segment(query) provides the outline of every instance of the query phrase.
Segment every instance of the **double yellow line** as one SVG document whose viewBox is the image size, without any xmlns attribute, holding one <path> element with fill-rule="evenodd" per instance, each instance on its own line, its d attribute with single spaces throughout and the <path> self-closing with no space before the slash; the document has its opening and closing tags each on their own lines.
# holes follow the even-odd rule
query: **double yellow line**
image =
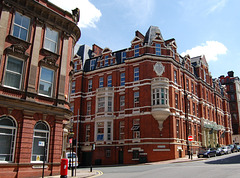
<svg viewBox="0 0 240 178">
<path fill-rule="evenodd" d="M 91 176 L 91 178 L 96 177 L 103 175 L 103 172 L 99 170 L 96 170 L 96 172 L 97 174 L 93 176 Z"/>
</svg>

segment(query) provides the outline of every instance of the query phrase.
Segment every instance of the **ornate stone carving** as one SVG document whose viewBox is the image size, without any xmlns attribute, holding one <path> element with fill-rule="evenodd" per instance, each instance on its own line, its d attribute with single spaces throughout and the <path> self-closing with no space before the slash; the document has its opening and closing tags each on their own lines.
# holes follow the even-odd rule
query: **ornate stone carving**
<svg viewBox="0 0 240 178">
<path fill-rule="evenodd" d="M 162 64 L 161 62 L 157 62 L 154 66 L 154 70 L 158 76 L 161 76 L 165 70 L 165 68 Z"/>
</svg>

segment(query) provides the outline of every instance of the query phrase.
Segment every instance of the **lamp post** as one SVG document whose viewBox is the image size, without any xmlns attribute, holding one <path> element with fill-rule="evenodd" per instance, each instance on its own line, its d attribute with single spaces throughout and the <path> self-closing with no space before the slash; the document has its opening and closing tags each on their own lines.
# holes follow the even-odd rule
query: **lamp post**
<svg viewBox="0 0 240 178">
<path fill-rule="evenodd" d="M 71 139 L 71 143 L 70 141 L 71 145 L 70 148 L 71 146 L 70 150 L 71 160 L 71 165 L 70 163 L 72 172 L 72 178 L 73 176 L 73 168 L 74 170 L 73 163 L 73 141 L 74 133 L 72 128 L 71 127 L 69 134 L 69 139 Z M 75 160 L 76 162 L 76 157 Z"/>
</svg>

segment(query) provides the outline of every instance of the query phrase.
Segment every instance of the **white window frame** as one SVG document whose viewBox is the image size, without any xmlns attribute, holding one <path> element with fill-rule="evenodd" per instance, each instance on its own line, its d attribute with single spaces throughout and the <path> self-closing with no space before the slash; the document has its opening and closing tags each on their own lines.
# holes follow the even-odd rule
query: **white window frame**
<svg viewBox="0 0 240 178">
<path fill-rule="evenodd" d="M 135 67 L 134 70 L 134 81 L 138 81 L 139 79 L 139 67 Z"/>
<path fill-rule="evenodd" d="M 119 124 L 119 140 L 124 140 L 125 138 L 125 131 L 124 133 L 125 125 L 125 121 L 120 121 Z"/>
<path fill-rule="evenodd" d="M 166 88 L 156 88 L 152 89 L 152 104 L 153 106 L 160 105 L 168 105 L 168 89 Z"/>
<path fill-rule="evenodd" d="M 133 139 L 139 139 L 140 137 L 140 119 L 133 119 L 133 127 L 131 129 L 133 132 Z"/>
<path fill-rule="evenodd" d="M 105 57 L 105 67 L 109 66 L 109 56 L 107 54 Z"/>
<path fill-rule="evenodd" d="M 8 55 L 5 68 L 4 81 L 4 86 L 11 88 L 17 89 L 21 89 L 22 87 L 23 73 L 24 65 L 25 65 L 23 60 L 15 57 L 9 56 Z M 16 87 L 6 84 L 6 79 L 7 81 L 6 76 L 8 75 L 20 75 L 20 78 L 19 85 L 20 86 Z M 8 69 L 9 59 L 9 58 L 16 61 L 20 61 L 22 64 L 22 66 L 21 73 L 11 70 Z"/>
<path fill-rule="evenodd" d="M 108 96 L 108 105 L 107 112 L 112 112 L 113 108 L 113 101 L 111 96 Z"/>
<path fill-rule="evenodd" d="M 88 142 L 90 141 L 90 132 L 91 134 L 90 130 L 91 132 L 90 128 L 90 124 L 87 124 L 86 127 L 86 132 L 85 141 Z"/>
<path fill-rule="evenodd" d="M 100 121 L 102 122 L 96 122 L 96 128 L 97 130 L 96 135 L 97 133 L 96 137 L 96 141 L 104 141 L 104 134 L 105 136 L 104 132 L 105 128 L 104 130 L 104 121 Z M 100 131 L 101 129 L 101 133 Z M 100 137 L 102 138 L 99 138 Z"/>
<path fill-rule="evenodd" d="M 119 101 L 120 99 L 120 111 L 124 110 L 125 108 L 125 95 L 121 95 Z"/>
<path fill-rule="evenodd" d="M 96 61 L 96 59 L 92 59 L 90 62 L 90 70 L 94 70 Z"/>
<path fill-rule="evenodd" d="M 139 98 L 140 96 L 139 91 L 135 91 L 137 92 L 134 92 L 134 107 L 139 107 Z"/>
<path fill-rule="evenodd" d="M 11 117 L 7 116 L 4 116 L 0 117 L 0 124 L 2 119 L 7 119 L 11 121 L 12 123 L 12 125 L 0 125 L 0 137 L 1 136 L 7 137 L 5 136 L 11 137 L 11 142 L 9 143 L 4 144 L 2 140 L 0 140 L 0 142 L 6 146 L 6 144 L 10 144 L 10 148 L 9 154 L 0 154 L 0 163 L 7 163 L 14 162 L 15 149 L 16 145 L 16 141 L 17 127 L 17 122 Z M 5 130 L 11 130 L 11 134 L 9 133 L 4 133 L 3 131 Z M 6 160 L 6 156 L 9 155 L 9 160 Z"/>
<path fill-rule="evenodd" d="M 75 93 L 76 81 L 72 81 L 72 84 L 71 93 Z"/>
<path fill-rule="evenodd" d="M 59 32 L 48 27 L 47 26 L 45 30 L 44 45 L 44 49 L 46 49 L 54 53 L 57 53 L 58 49 L 59 34 Z M 56 33 L 57 35 L 57 39 L 55 42 L 54 40 L 47 37 L 47 33 L 49 29 L 50 32 Z M 47 46 L 46 45 L 46 41 L 50 42 L 50 44 L 53 44 L 55 48 L 55 50 L 49 48 L 51 47 Z"/>
<path fill-rule="evenodd" d="M 108 82 L 107 86 L 108 84 L 108 87 L 112 87 L 112 75 L 109 75 L 107 79 L 108 79 L 107 83 Z"/>
<path fill-rule="evenodd" d="M 22 13 L 16 12 L 15 13 L 13 25 L 12 35 L 17 38 L 24 40 L 24 41 L 28 41 L 29 35 L 30 24 L 31 20 L 30 18 L 26 16 L 21 14 Z M 18 13 L 21 18 L 21 24 L 18 24 L 15 22 L 16 18 L 16 13 L 17 15 Z M 28 26 L 27 28 L 22 25 L 23 19 L 24 18 L 28 19 Z M 25 38 L 21 38 L 22 30 L 27 31 L 26 38 L 24 39 Z M 19 27 L 19 30 L 18 35 L 14 35 L 15 27 Z"/>
<path fill-rule="evenodd" d="M 95 130 L 96 128 L 95 133 L 96 133 L 95 136 L 95 141 L 99 142 L 106 141 L 113 141 L 113 121 L 111 120 L 99 120 L 95 122 Z M 99 137 L 102 137 L 102 139 L 99 139 Z M 99 132 L 100 131 L 102 132 Z M 103 136 L 100 136 L 101 135 Z"/>
<path fill-rule="evenodd" d="M 105 78 L 101 77 L 99 79 L 99 88 L 103 88 L 104 84 L 104 79 Z"/>
<path fill-rule="evenodd" d="M 178 71 L 174 70 L 174 83 L 178 84 L 177 83 L 177 72 Z"/>
<path fill-rule="evenodd" d="M 44 156 L 40 154 L 38 155 L 34 153 L 35 149 L 34 145 L 35 143 L 35 139 L 38 140 L 38 139 L 45 141 L 44 144 L 46 144 L 47 142 L 46 149 L 45 162 L 48 162 L 49 147 L 50 135 L 50 127 L 47 123 L 42 121 L 38 121 L 35 125 L 34 127 L 33 140 L 32 150 L 31 157 L 31 162 L 44 162 L 42 161 L 41 161 L 41 156 Z M 35 129 L 37 125 L 38 124 L 44 124 L 46 126 L 47 130 L 45 130 Z M 45 133 L 46 135 L 46 137 L 38 136 L 37 137 L 36 133 Z M 36 157 L 40 156 L 39 158 L 40 160 L 33 160 L 33 156 L 37 156 Z M 42 146 L 42 149 L 45 149 L 45 146 Z M 39 143 L 38 141 L 37 146 Z"/>
<path fill-rule="evenodd" d="M 157 56 L 161 56 L 161 44 L 157 43 L 155 45 L 155 52 Z"/>
<path fill-rule="evenodd" d="M 126 59 L 126 51 L 124 51 L 120 54 L 122 55 L 122 63 L 124 63 Z"/>
<path fill-rule="evenodd" d="M 135 45 L 134 48 L 134 57 L 138 57 L 139 55 L 139 46 L 140 48 L 139 44 L 137 45 Z"/>
<path fill-rule="evenodd" d="M 92 80 L 90 80 L 92 79 L 88 80 L 88 92 L 92 92 Z"/>
<path fill-rule="evenodd" d="M 125 86 L 125 72 L 122 72 L 120 75 L 120 84 L 121 86 Z"/>
<path fill-rule="evenodd" d="M 97 111 L 98 113 L 103 112 L 105 112 L 105 97 L 104 96 L 102 97 L 98 97 L 97 100 Z"/>
<path fill-rule="evenodd" d="M 41 95 L 49 97 L 52 97 L 53 93 L 54 85 L 55 75 L 55 71 L 49 68 L 42 66 L 41 65 L 40 73 L 39 82 L 39 86 L 38 93 Z M 40 82 L 43 82 L 51 85 L 51 90 L 50 95 L 45 94 L 40 92 Z M 41 79 L 42 75 L 42 70 L 43 68 L 48 69 L 46 70 L 52 71 L 52 82 L 51 82 Z"/>
<path fill-rule="evenodd" d="M 91 115 L 91 101 L 87 101 L 87 113 L 85 114 L 90 115 Z"/>
</svg>

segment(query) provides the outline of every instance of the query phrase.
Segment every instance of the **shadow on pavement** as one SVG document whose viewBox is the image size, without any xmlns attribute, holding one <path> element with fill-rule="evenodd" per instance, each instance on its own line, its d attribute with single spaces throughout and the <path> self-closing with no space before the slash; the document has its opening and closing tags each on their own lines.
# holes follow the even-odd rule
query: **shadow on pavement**
<svg viewBox="0 0 240 178">
<path fill-rule="evenodd" d="M 240 155 L 237 155 L 229 157 L 223 159 L 211 161 L 206 161 L 205 164 L 240 164 Z"/>
</svg>

